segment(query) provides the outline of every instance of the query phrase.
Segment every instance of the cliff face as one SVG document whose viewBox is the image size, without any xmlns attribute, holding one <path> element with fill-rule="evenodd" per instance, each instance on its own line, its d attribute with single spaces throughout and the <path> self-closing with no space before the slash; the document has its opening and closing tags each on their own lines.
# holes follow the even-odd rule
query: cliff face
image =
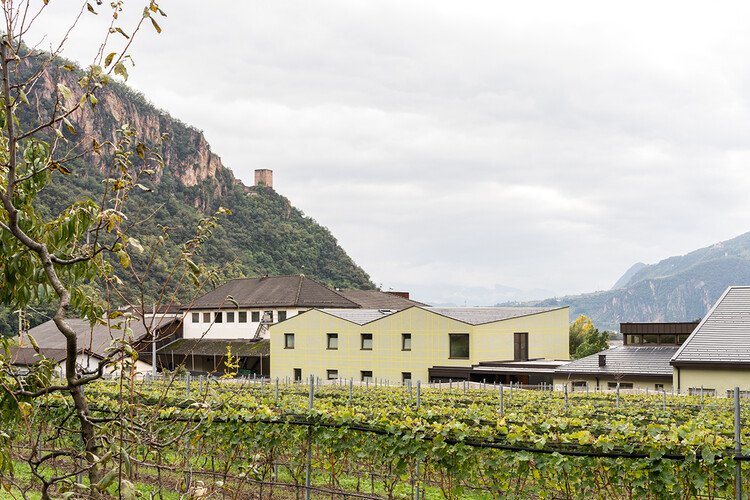
<svg viewBox="0 0 750 500">
<path fill-rule="evenodd" d="M 220 157 L 212 151 L 202 132 L 173 118 L 167 113 L 150 104 L 143 95 L 118 82 L 112 82 L 97 92 L 98 104 L 93 108 L 87 103 L 71 116 L 71 121 L 76 128 L 78 137 L 99 137 L 101 142 L 116 139 L 116 129 L 124 124 L 135 130 L 139 141 L 151 146 L 159 143 L 164 134 L 168 138 L 161 149 L 165 164 L 164 171 L 155 175 L 154 182 L 159 183 L 163 175 L 172 177 L 185 187 L 202 186 L 201 193 L 192 203 L 197 208 L 206 209 L 210 204 L 209 198 L 217 198 L 227 194 L 235 184 L 241 184 L 229 169 L 224 166 Z M 82 94 L 78 83 L 79 73 L 53 67 L 46 71 L 28 97 L 38 110 L 51 109 L 54 102 L 57 85 L 61 83 L 67 86 L 72 92 L 71 102 L 77 102 Z M 103 169 L 105 160 L 92 154 L 88 160 Z"/>
</svg>

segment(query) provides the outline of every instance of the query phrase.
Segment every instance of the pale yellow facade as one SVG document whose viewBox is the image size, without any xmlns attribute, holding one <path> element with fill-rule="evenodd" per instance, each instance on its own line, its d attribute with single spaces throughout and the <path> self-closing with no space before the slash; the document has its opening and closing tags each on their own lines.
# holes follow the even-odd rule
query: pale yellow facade
<svg viewBox="0 0 750 500">
<path fill-rule="evenodd" d="M 713 390 L 717 396 L 726 396 L 728 391 L 733 391 L 734 387 L 739 387 L 741 391 L 750 391 L 750 369 L 711 369 L 686 367 L 682 366 L 678 370 L 675 366 L 673 376 L 673 382 L 676 388 L 679 384 L 681 394 L 689 394 L 691 388 L 696 394 L 703 385 L 704 391 Z"/>
<path fill-rule="evenodd" d="M 568 359 L 568 307 L 480 325 L 471 325 L 419 307 L 413 307 L 361 325 L 339 318 L 320 310 L 311 310 L 270 327 L 270 377 L 294 377 L 295 369 L 301 370 L 303 380 L 312 375 L 325 379 L 332 369 L 339 378 L 361 380 L 363 371 L 371 372 L 374 379 L 400 383 L 407 372 L 413 381 L 428 381 L 428 369 L 434 366 L 454 366 L 469 367 L 482 361 L 512 360 L 514 356 L 514 333 L 529 333 L 528 358 Z M 469 358 L 451 359 L 449 355 L 450 334 L 469 334 Z M 327 333 L 338 333 L 338 349 L 327 348 Z M 362 350 L 362 334 L 372 334 L 372 350 Z M 411 350 L 402 350 L 403 334 L 411 334 Z M 285 334 L 294 334 L 294 349 L 285 348 Z"/>
<path fill-rule="evenodd" d="M 570 392 L 575 382 L 587 382 L 589 391 L 593 391 L 597 388 L 604 391 L 614 389 L 608 384 L 615 384 L 619 381 L 622 387 L 625 384 L 633 384 L 632 389 L 640 391 L 659 391 L 664 390 L 671 393 L 673 385 L 671 380 L 667 379 L 643 378 L 622 376 L 619 380 L 613 377 L 606 376 L 598 377 L 598 382 L 596 376 L 587 375 L 575 376 L 571 375 L 570 377 L 566 376 L 554 376 L 554 382 L 555 388 L 560 390 L 567 384 Z M 579 390 L 585 390 L 584 387 Z"/>
</svg>

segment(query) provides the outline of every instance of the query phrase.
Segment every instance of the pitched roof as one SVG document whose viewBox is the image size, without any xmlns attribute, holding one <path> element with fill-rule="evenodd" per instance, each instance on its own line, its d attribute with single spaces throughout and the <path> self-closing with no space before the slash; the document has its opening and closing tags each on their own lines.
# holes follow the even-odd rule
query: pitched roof
<svg viewBox="0 0 750 500">
<path fill-rule="evenodd" d="M 390 293 L 377 290 L 366 290 L 344 289 L 337 292 L 352 302 L 354 302 L 364 309 L 391 309 L 400 310 L 415 306 L 425 306 L 425 304 Z"/>
<path fill-rule="evenodd" d="M 733 286 L 728 288 L 672 358 L 672 365 L 691 364 L 705 364 L 750 365 L 750 286 Z"/>
<path fill-rule="evenodd" d="M 377 320 L 397 312 L 396 310 L 378 309 L 324 309 L 321 311 L 344 320 L 361 325 Z"/>
<path fill-rule="evenodd" d="M 462 307 L 451 308 L 441 307 L 423 307 L 423 309 L 444 316 L 472 325 L 478 325 L 525 316 L 567 308 L 566 307 Z"/>
<path fill-rule="evenodd" d="M 11 364 L 21 366 L 28 366 L 33 365 L 42 360 L 33 347 L 15 347 L 11 349 Z M 67 357 L 65 349 L 40 349 L 41 355 L 58 363 L 62 362 Z"/>
<path fill-rule="evenodd" d="M 673 369 L 670 365 L 670 360 L 677 350 L 679 346 L 639 346 L 629 345 L 614 348 L 573 361 L 556 369 L 555 374 L 583 375 L 636 376 L 659 376 L 672 377 Z M 606 366 L 599 366 L 599 354 L 606 355 Z"/>
<path fill-rule="evenodd" d="M 111 320 L 111 326 L 98 324 L 92 328 L 88 320 L 79 318 L 70 318 L 66 321 L 77 332 L 78 346 L 79 352 L 88 352 L 101 357 L 105 357 L 114 340 L 125 339 L 129 340 L 131 345 L 145 338 L 148 333 L 142 322 L 138 320 L 131 321 L 128 326 L 132 331 L 132 339 L 128 338 L 122 328 L 123 319 Z M 52 319 L 29 330 L 29 334 L 33 337 L 44 355 L 60 361 L 65 358 L 66 346 L 66 340 L 64 336 L 58 329 Z M 27 360 L 34 356 L 23 350 L 28 348 L 28 343 L 25 347 L 19 347 L 11 350 L 22 360 Z M 174 318 L 154 318 L 154 324 L 160 328 L 172 323 Z M 51 356 L 46 355 L 51 352 Z M 58 359 L 61 354 L 62 358 Z"/>
<path fill-rule="evenodd" d="M 239 307 L 250 308 L 277 307 L 329 308 L 357 308 L 359 305 L 321 284 L 303 275 L 290 275 L 286 276 L 270 276 L 255 278 L 247 278 L 231 280 L 195 300 L 191 309 L 235 308 Z"/>
<path fill-rule="evenodd" d="M 270 353 L 270 340 L 208 339 L 180 339 L 159 349 L 158 353 L 165 354 L 189 355 L 191 354 L 211 356 L 225 356 L 229 344 L 233 356 L 268 356 Z"/>
</svg>

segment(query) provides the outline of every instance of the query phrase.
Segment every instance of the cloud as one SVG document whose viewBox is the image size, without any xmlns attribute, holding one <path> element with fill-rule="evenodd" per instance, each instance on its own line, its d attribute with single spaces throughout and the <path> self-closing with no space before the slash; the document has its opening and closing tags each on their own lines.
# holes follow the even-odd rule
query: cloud
<svg viewBox="0 0 750 500">
<path fill-rule="evenodd" d="M 608 4 L 601 2 L 547 2 L 528 4 L 366 1 L 232 3 L 185 1 L 161 3 L 168 14 L 161 37 L 147 32 L 136 43 L 132 83 L 160 107 L 204 130 L 214 150 L 245 182 L 251 182 L 253 168 L 273 168 L 277 190 L 335 233 L 346 250 L 383 286 L 413 287 L 428 296 L 446 286 L 551 290 L 560 294 L 607 288 L 635 261 L 651 262 L 748 231 L 750 138 L 749 76 L 750 34 L 744 25 L 750 6 L 737 1 L 711 7 L 689 2 Z M 93 45 L 95 25 L 88 18 L 66 54 L 84 62 Z M 60 4 L 37 33 L 58 33 L 68 6 Z"/>
</svg>

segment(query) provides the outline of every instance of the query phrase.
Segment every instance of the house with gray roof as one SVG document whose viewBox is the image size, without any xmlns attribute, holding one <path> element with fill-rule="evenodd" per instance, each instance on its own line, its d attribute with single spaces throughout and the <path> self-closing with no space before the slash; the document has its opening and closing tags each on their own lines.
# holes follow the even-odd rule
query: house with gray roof
<svg viewBox="0 0 750 500">
<path fill-rule="evenodd" d="M 736 387 L 740 387 L 742 391 L 750 391 L 750 286 L 731 286 L 722 295 L 693 332 L 671 358 L 670 364 L 673 368 L 673 383 L 680 393 L 697 394 L 703 389 L 703 393 L 725 395 Z"/>
</svg>

